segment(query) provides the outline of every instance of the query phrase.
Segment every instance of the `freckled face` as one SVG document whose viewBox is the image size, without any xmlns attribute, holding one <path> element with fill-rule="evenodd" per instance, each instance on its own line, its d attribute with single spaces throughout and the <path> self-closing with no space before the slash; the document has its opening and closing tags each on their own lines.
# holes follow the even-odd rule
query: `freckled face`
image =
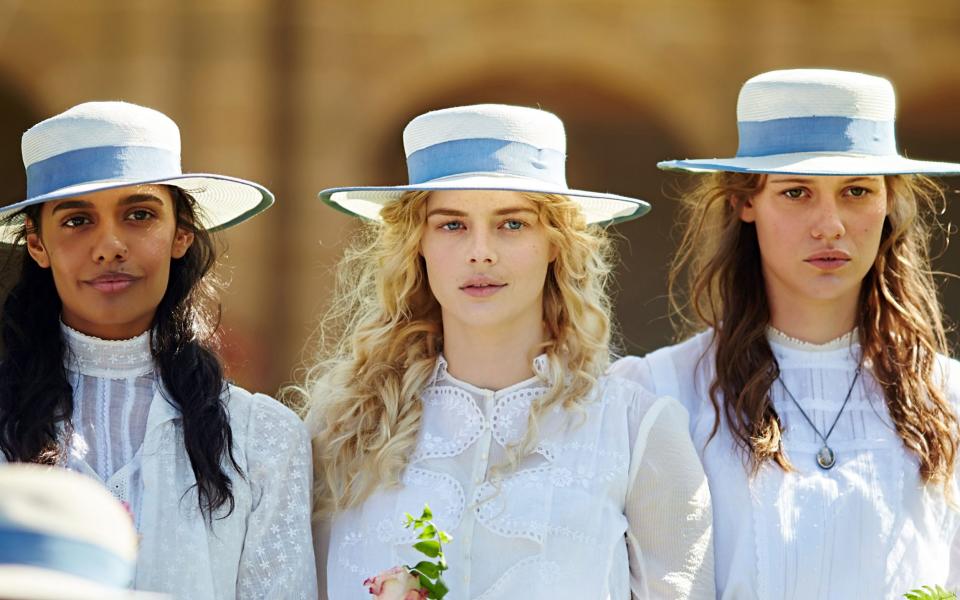
<svg viewBox="0 0 960 600">
<path fill-rule="evenodd" d="M 501 328 L 542 322 L 543 292 L 548 268 L 555 255 L 534 203 L 515 191 L 435 191 L 427 198 L 426 217 L 421 244 L 431 290 L 441 306 L 444 323 L 456 320 L 466 327 Z"/>
<path fill-rule="evenodd" d="M 886 182 L 882 176 L 856 177 L 769 175 L 763 188 L 741 210 L 742 221 L 755 223 L 768 296 L 772 302 L 779 297 L 789 297 L 813 302 L 856 301 L 864 278 L 876 260 L 888 207 Z"/>
<path fill-rule="evenodd" d="M 122 339 L 136 336 L 148 329 L 168 284 L 171 260 L 183 257 L 193 240 L 193 234 L 177 226 L 174 201 L 168 187 L 156 185 L 141 185 L 114 189 L 45 203 L 41 211 L 39 232 L 27 235 L 28 253 L 40 267 L 50 269 L 63 306 L 61 316 L 67 325 L 84 333 L 106 339 Z"/>
</svg>

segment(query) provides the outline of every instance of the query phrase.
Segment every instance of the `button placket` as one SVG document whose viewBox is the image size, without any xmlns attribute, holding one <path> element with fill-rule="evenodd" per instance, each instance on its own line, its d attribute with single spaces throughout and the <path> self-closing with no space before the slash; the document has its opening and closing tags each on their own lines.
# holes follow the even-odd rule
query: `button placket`
<svg viewBox="0 0 960 600">
<path fill-rule="evenodd" d="M 491 417 L 495 400 L 495 392 L 485 391 L 481 395 L 481 410 L 484 416 L 483 423 L 483 430 L 475 445 L 475 450 L 471 475 L 471 484 L 472 488 L 467 495 L 468 498 L 474 497 L 476 488 L 480 486 L 485 482 L 489 463 L 489 454 L 492 438 Z M 469 586 L 471 575 L 471 560 L 473 537 L 476 524 L 476 515 L 474 510 L 467 510 L 464 515 L 462 533 L 460 544 L 463 558 L 463 572 L 462 581 L 465 586 Z"/>
</svg>

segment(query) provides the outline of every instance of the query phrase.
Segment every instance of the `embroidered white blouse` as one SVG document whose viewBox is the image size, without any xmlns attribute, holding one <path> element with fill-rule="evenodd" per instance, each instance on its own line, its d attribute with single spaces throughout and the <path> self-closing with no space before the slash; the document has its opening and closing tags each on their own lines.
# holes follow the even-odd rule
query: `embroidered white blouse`
<svg viewBox="0 0 960 600">
<path fill-rule="evenodd" d="M 336 515 L 327 534 L 318 537 L 318 557 L 326 556 L 327 593 L 332 600 L 369 599 L 363 580 L 397 564 L 416 564 L 421 558 L 412 548 L 415 533 L 402 527 L 404 512 L 419 513 L 426 502 L 431 506 L 436 523 L 455 538 L 444 549 L 450 569 L 445 574 L 450 600 L 545 599 L 714 598 L 710 506 L 704 475 L 688 434 L 686 411 L 673 399 L 654 397 L 624 379 L 605 377 L 598 383 L 596 397 L 579 419 L 559 409 L 541 419 L 540 442 L 533 456 L 524 458 L 516 472 L 504 472 L 499 491 L 491 480 L 491 469 L 503 464 L 505 446 L 522 439 L 531 402 L 547 390 L 537 377 L 496 392 L 475 387 L 451 377 L 441 356 L 432 382 L 421 395 L 424 411 L 419 439 L 399 488 L 378 491 L 359 507 Z M 534 363 L 536 372 L 543 372 L 543 356 Z"/>
<path fill-rule="evenodd" d="M 246 478 L 232 475 L 235 510 L 225 519 L 221 510 L 208 526 L 198 508 L 195 477 L 183 443 L 179 411 L 167 401 L 149 349 L 149 332 L 130 340 L 108 341 L 86 336 L 63 325 L 62 330 L 68 349 L 64 362 L 74 391 L 73 435 L 69 445 L 68 468 L 95 477 L 130 507 L 141 539 L 135 582 L 136 589 L 170 593 L 176 599 L 316 599 L 315 565 L 310 531 L 311 469 L 309 439 L 304 425 L 291 411 L 270 397 L 231 386 L 227 405 L 234 439 L 234 455 Z"/>
<path fill-rule="evenodd" d="M 707 392 L 714 373 L 710 331 L 679 344 L 659 350 L 643 358 L 628 357 L 616 362 L 611 371 L 638 382 L 655 393 L 677 396 L 690 413 L 690 429 L 708 477 L 713 502 L 717 588 L 719 598 L 740 600 L 795 599 L 902 598 L 904 593 L 921 585 L 958 584 L 957 513 L 948 507 L 941 487 L 922 485 L 916 459 L 904 446 L 893 427 L 881 390 L 867 365 L 864 369 L 828 441 L 836 456 L 836 466 L 825 471 L 816 464 L 816 454 L 824 444 L 778 383 L 771 389 L 772 402 L 784 426 L 783 443 L 796 472 L 786 473 L 775 465 L 764 465 L 756 477 L 749 478 L 742 453 L 737 450 L 724 420 L 716 437 L 708 443 L 715 415 Z M 860 347 L 852 334 L 821 347 L 800 343 L 773 331 L 768 335 L 784 384 L 823 435 L 837 416 L 860 362 Z M 960 362 L 941 357 L 939 371 L 951 402 L 960 402 Z"/>
</svg>

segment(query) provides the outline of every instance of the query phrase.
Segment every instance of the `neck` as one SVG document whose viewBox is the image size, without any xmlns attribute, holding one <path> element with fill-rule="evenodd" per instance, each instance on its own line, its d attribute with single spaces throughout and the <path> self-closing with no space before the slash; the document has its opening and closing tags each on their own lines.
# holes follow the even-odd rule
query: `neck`
<svg viewBox="0 0 960 600">
<path fill-rule="evenodd" d="M 767 294 L 770 301 L 770 325 L 788 336 L 813 344 L 824 344 L 840 337 L 854 329 L 856 325 L 858 290 L 848 297 L 826 301 L 814 301 L 789 294 Z"/>
<path fill-rule="evenodd" d="M 460 322 L 444 321 L 444 335 L 443 350 L 448 372 L 459 380 L 484 389 L 499 390 L 530 378 L 534 375 L 532 360 L 539 353 L 538 348 L 545 338 L 542 323 L 539 319 L 525 327 L 515 327 L 493 329 L 485 327 L 471 327 Z"/>
<path fill-rule="evenodd" d="M 63 323 L 74 330 L 89 336 L 105 340 L 125 340 L 135 338 L 149 329 L 153 321 L 153 314 L 146 315 L 132 322 L 116 323 L 98 323 L 83 318 L 64 307 L 61 317 Z"/>
</svg>

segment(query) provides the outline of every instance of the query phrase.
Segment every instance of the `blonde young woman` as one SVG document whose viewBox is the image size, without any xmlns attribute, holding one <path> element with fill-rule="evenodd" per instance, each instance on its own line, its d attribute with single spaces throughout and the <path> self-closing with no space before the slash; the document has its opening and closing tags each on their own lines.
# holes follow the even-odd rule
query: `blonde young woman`
<svg viewBox="0 0 960 600">
<path fill-rule="evenodd" d="M 740 147 L 736 158 L 661 162 L 663 168 L 707 171 L 684 200 L 684 235 L 671 275 L 674 303 L 692 330 L 707 330 L 646 357 L 622 359 L 612 371 L 638 381 L 658 395 L 675 395 L 690 411 L 690 428 L 709 479 L 714 506 L 717 595 L 729 599 L 896 598 L 921 585 L 955 584 L 960 568 L 955 557 L 957 527 L 955 470 L 958 445 L 957 403 L 960 398 L 960 364 L 948 358 L 942 317 L 928 255 L 935 206 L 944 196 L 924 174 L 957 173 L 960 165 L 909 160 L 898 155 L 894 138 L 894 92 L 888 80 L 862 74 L 824 70 L 788 70 L 761 74 L 744 84 L 738 104 Z"/>
<path fill-rule="evenodd" d="M 534 109 L 497 105 L 477 105 L 430 112 L 411 121 L 404 134 L 411 185 L 392 188 L 340 188 L 320 194 L 332 206 L 373 219 L 370 241 L 355 248 L 341 264 L 341 281 L 332 318 L 346 326 L 313 370 L 308 424 L 314 435 L 318 564 L 330 599 L 369 598 L 362 580 L 395 565 L 418 563 L 414 532 L 403 528 L 403 515 L 429 504 L 439 526 L 454 536 L 447 548 L 449 598 L 713 598 L 710 508 L 704 476 L 688 434 L 685 411 L 671 398 L 658 398 L 623 380 L 603 376 L 609 357 L 610 311 L 605 286 L 611 269 L 609 242 L 597 223 L 637 217 L 649 208 L 643 201 L 567 188 L 564 173 L 565 139 L 562 124 L 553 114 Z"/>
</svg>

